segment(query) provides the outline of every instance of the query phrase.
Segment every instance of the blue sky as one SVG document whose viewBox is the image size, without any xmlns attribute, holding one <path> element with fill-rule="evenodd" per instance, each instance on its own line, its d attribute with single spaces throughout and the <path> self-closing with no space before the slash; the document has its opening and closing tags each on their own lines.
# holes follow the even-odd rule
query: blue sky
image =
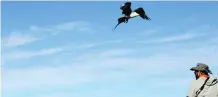
<svg viewBox="0 0 218 97">
<path fill-rule="evenodd" d="M 182 97 L 186 96 L 189 84 L 194 78 L 193 73 L 188 70 L 198 62 L 202 62 L 208 64 L 215 75 L 218 75 L 218 44 L 218 20 L 214 17 L 218 17 L 218 4 L 214 2 L 132 2 L 132 9 L 139 7 L 143 7 L 148 15 L 152 20 L 148 21 L 137 18 L 132 19 L 126 24 L 119 25 L 114 34 L 112 30 L 117 23 L 117 19 L 122 16 L 119 7 L 125 2 L 2 2 L 2 67 L 3 97 L 98 97 Z"/>
</svg>

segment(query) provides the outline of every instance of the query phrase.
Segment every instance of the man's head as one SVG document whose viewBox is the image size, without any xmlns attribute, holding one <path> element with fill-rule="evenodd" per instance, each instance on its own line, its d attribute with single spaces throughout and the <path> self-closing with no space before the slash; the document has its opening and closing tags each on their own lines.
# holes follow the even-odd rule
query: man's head
<svg viewBox="0 0 218 97">
<path fill-rule="evenodd" d="M 192 72 L 193 70 L 196 78 L 197 79 L 201 76 L 209 76 L 208 72 L 209 73 L 212 74 L 212 73 L 209 68 L 208 65 L 201 63 L 197 63 L 197 66 L 195 67 L 193 67 L 190 69 Z"/>
</svg>

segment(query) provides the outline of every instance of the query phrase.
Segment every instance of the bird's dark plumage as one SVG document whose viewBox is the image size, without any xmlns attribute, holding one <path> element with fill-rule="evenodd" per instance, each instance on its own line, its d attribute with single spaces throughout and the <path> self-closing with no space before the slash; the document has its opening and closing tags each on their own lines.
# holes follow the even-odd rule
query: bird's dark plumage
<svg viewBox="0 0 218 97">
<path fill-rule="evenodd" d="M 118 23 L 113 30 L 115 30 L 118 25 L 122 23 L 127 23 L 128 21 L 128 17 L 121 17 L 118 19 Z"/>
<path fill-rule="evenodd" d="M 146 14 L 143 8 L 141 7 L 138 8 L 133 11 L 137 13 L 138 13 L 140 17 L 147 20 L 151 20 Z"/>
<path fill-rule="evenodd" d="M 121 6 L 120 9 L 122 10 L 122 14 L 124 14 L 124 16 L 119 18 L 118 20 L 118 24 L 115 26 L 114 31 L 118 25 L 122 23 L 127 23 L 129 19 L 134 18 L 140 16 L 142 19 L 151 20 L 146 14 L 143 8 L 141 7 L 138 8 L 133 11 L 132 12 L 131 6 L 131 2 L 127 2 Z"/>
<path fill-rule="evenodd" d="M 127 2 L 121 6 L 120 9 L 122 10 L 122 14 L 126 15 L 124 16 L 129 16 L 130 15 L 132 11 L 131 6 L 131 2 Z"/>
</svg>

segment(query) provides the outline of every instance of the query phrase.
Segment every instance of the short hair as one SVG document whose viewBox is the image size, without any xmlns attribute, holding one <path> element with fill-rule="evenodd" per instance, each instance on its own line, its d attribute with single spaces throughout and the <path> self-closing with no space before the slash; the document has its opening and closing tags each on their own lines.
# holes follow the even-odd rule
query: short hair
<svg viewBox="0 0 218 97">
<path fill-rule="evenodd" d="M 206 75 L 209 75 L 207 71 L 199 71 L 202 73 Z"/>
</svg>

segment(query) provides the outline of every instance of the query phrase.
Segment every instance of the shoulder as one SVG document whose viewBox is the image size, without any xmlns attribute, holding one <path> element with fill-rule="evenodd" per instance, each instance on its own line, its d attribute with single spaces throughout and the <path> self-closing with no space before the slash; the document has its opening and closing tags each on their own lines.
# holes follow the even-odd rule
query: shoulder
<svg viewBox="0 0 218 97">
<path fill-rule="evenodd" d="M 194 80 L 192 82 L 191 80 L 189 87 L 187 97 L 195 97 L 195 93 L 197 89 L 196 85 L 197 87 L 197 82 L 198 81 Z"/>
<path fill-rule="evenodd" d="M 202 85 L 203 84 L 202 81 L 198 80 L 195 80 L 191 81 L 190 85 L 189 89 L 190 87 L 190 91 L 195 91 L 199 89 Z"/>
<path fill-rule="evenodd" d="M 193 80 L 190 82 L 190 86 L 194 86 L 198 84 L 199 82 L 197 80 Z"/>
</svg>

